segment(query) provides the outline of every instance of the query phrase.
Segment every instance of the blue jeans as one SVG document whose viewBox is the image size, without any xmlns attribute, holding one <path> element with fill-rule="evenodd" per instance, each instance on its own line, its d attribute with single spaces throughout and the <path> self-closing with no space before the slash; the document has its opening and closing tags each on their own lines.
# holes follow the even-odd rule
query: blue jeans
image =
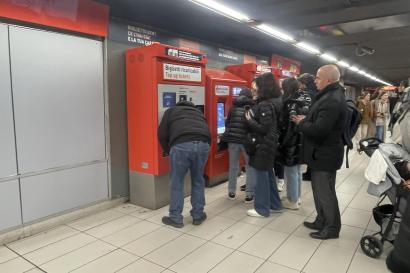
<svg viewBox="0 0 410 273">
<path fill-rule="evenodd" d="M 287 191 L 287 197 L 289 201 L 293 203 L 297 202 L 301 195 L 302 174 L 302 170 L 301 165 L 296 165 L 292 166 L 285 166 L 284 169 L 284 175 L 286 183 Z"/>
<path fill-rule="evenodd" d="M 383 125 L 379 125 L 381 126 L 376 126 L 376 133 L 375 137 L 382 141 L 383 141 L 384 132 L 384 128 L 385 126 Z"/>
<path fill-rule="evenodd" d="M 235 143 L 228 143 L 229 159 L 229 170 L 228 193 L 236 193 L 237 180 L 237 176 L 239 169 L 239 161 L 241 152 L 243 152 L 245 158 L 246 166 L 245 165 L 246 171 L 246 196 L 252 197 L 254 196 L 255 180 L 255 175 L 252 169 L 250 169 L 248 164 L 249 158 L 245 151 L 243 144 Z"/>
<path fill-rule="evenodd" d="M 261 215 L 267 217 L 270 215 L 270 209 L 277 210 L 282 210 L 282 205 L 277 188 L 277 186 L 273 169 L 268 171 L 262 171 L 254 169 L 256 176 L 256 182 L 254 204 L 254 209 Z"/>
<path fill-rule="evenodd" d="M 184 178 L 189 168 L 191 177 L 191 202 L 192 208 L 190 212 L 193 219 L 198 219 L 202 217 L 205 204 L 205 196 L 204 192 L 205 182 L 203 175 L 206 162 L 208 158 L 209 147 L 208 143 L 196 141 L 177 144 L 172 146 L 170 152 L 170 176 L 171 180 L 169 216 L 174 222 L 183 223 L 183 218 L 182 214 L 184 203 Z"/>
</svg>

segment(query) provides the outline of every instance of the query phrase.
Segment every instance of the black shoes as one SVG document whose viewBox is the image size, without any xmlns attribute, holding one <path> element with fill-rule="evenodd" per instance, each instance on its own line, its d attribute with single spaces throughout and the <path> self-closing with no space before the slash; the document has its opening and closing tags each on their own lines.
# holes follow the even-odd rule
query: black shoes
<svg viewBox="0 0 410 273">
<path fill-rule="evenodd" d="M 241 186 L 240 185 L 240 190 L 243 191 L 247 190 L 246 189 L 246 184 Z"/>
<path fill-rule="evenodd" d="M 333 232 L 326 230 L 321 230 L 323 231 L 313 232 L 308 235 L 314 239 L 318 239 L 322 240 L 333 239 L 339 238 L 339 233 Z"/>
<path fill-rule="evenodd" d="M 252 203 L 254 201 L 254 197 L 252 196 L 246 196 L 244 202 L 248 204 L 248 203 Z"/>
<path fill-rule="evenodd" d="M 311 181 L 311 173 L 309 172 L 305 172 L 307 173 L 303 173 L 302 176 L 302 180 L 305 181 Z"/>
<path fill-rule="evenodd" d="M 184 226 L 183 223 L 178 223 L 173 220 L 169 217 L 168 216 L 164 216 L 162 219 L 162 223 L 164 223 L 166 225 L 172 226 L 176 228 L 182 228 Z"/>
<path fill-rule="evenodd" d="M 316 222 L 309 222 L 305 221 L 304 223 L 303 221 L 303 225 L 308 228 L 310 229 L 317 230 L 319 231 L 323 229 L 323 226 L 319 224 L 315 221 Z"/>
<path fill-rule="evenodd" d="M 235 193 L 230 193 L 229 192 L 228 197 L 230 200 L 234 200 L 236 196 Z"/>
<path fill-rule="evenodd" d="M 207 216 L 205 212 L 204 212 L 201 218 L 197 219 L 193 219 L 192 225 L 193 224 L 194 225 L 198 225 L 203 224 L 201 223 L 207 219 Z"/>
</svg>

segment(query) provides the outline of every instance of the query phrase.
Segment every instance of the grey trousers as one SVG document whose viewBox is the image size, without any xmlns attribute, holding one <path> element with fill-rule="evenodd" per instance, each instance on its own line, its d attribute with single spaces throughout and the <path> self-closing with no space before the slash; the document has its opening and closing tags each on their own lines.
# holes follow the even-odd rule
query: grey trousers
<svg viewBox="0 0 410 273">
<path fill-rule="evenodd" d="M 341 228 L 341 220 L 337 197 L 335 188 L 336 176 L 336 171 L 330 172 L 313 170 L 312 168 L 311 173 L 311 182 L 315 206 L 317 212 L 317 216 L 316 220 L 319 225 L 323 226 L 325 230 L 332 232 L 339 233 Z"/>
</svg>

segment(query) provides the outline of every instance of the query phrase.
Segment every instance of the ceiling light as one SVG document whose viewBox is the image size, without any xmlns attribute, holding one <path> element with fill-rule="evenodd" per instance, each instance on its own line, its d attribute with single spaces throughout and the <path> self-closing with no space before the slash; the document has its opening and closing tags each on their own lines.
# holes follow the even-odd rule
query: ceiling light
<svg viewBox="0 0 410 273">
<path fill-rule="evenodd" d="M 190 1 L 201 6 L 211 10 L 229 18 L 239 21 L 246 22 L 251 21 L 251 19 L 246 15 L 219 3 L 213 0 L 188 0 Z"/>
<path fill-rule="evenodd" d="M 344 61 L 340 61 L 338 62 L 337 63 L 337 64 L 343 67 L 347 67 L 346 68 L 350 67 L 350 65 Z"/>
<path fill-rule="evenodd" d="M 353 66 L 349 67 L 350 70 L 354 72 L 358 72 L 359 70 L 357 67 Z"/>
<path fill-rule="evenodd" d="M 328 61 L 332 62 L 336 62 L 338 61 L 336 57 L 330 54 L 325 53 L 321 55 L 320 56 L 320 57 Z"/>
<path fill-rule="evenodd" d="M 366 73 L 366 72 L 362 70 L 358 70 L 357 72 L 362 75 L 365 75 Z"/>
<path fill-rule="evenodd" d="M 297 46 L 297 47 L 306 51 L 313 54 L 320 54 L 320 50 L 314 46 L 304 42 L 300 42 L 294 45 Z"/>
<path fill-rule="evenodd" d="M 265 24 L 261 24 L 255 27 L 255 28 L 271 36 L 273 36 L 282 40 L 293 43 L 296 42 L 294 38 L 290 35 L 286 33 L 281 30 L 275 28 L 269 25 Z"/>
</svg>

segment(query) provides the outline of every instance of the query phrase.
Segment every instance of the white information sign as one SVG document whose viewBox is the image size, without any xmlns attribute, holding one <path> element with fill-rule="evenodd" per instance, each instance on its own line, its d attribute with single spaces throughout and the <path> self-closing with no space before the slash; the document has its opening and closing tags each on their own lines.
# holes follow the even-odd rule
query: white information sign
<svg viewBox="0 0 410 273">
<path fill-rule="evenodd" d="M 163 71 L 164 79 L 180 81 L 199 82 L 201 82 L 201 67 L 196 67 L 179 65 L 171 64 L 164 63 L 163 67 Z"/>
<path fill-rule="evenodd" d="M 229 86 L 221 85 L 216 85 L 215 88 L 215 95 L 220 96 L 228 96 L 229 94 Z"/>
</svg>

